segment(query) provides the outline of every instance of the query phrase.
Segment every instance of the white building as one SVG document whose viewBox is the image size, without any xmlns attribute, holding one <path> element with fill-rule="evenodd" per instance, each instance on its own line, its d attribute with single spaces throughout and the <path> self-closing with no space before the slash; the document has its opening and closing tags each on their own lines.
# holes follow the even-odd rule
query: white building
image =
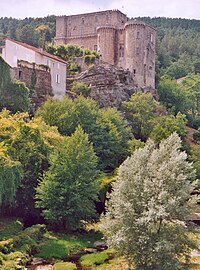
<svg viewBox="0 0 200 270">
<path fill-rule="evenodd" d="M 66 77 L 67 63 L 59 57 L 52 55 L 43 50 L 44 49 L 34 47 L 27 44 L 23 43 L 7 38 L 5 41 L 5 45 L 2 52 L 2 56 L 5 61 L 13 68 L 18 67 L 18 61 L 23 60 L 21 61 L 26 61 L 30 63 L 34 63 L 38 65 L 46 65 L 50 68 L 51 78 L 51 82 L 53 93 L 55 98 L 60 98 L 65 96 L 66 88 Z"/>
</svg>

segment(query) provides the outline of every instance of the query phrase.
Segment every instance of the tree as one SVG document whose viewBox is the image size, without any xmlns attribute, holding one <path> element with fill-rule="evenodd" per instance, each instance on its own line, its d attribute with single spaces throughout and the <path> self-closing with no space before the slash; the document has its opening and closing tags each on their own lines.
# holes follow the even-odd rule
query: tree
<svg viewBox="0 0 200 270">
<path fill-rule="evenodd" d="M 129 131 L 127 128 L 127 123 L 118 110 L 113 108 L 103 109 L 105 108 L 100 109 L 95 101 L 90 98 L 85 98 L 80 96 L 73 100 L 66 97 L 62 100 L 49 100 L 38 110 L 37 115 L 41 116 L 47 124 L 57 126 L 59 131 L 63 135 L 69 135 L 73 134 L 77 126 L 80 125 L 88 135 L 90 140 L 93 144 L 95 152 L 99 158 L 99 168 L 105 170 L 113 170 L 126 158 L 127 154 Z"/>
<path fill-rule="evenodd" d="M 170 115 L 168 115 L 157 117 L 156 118 L 152 120 L 153 126 L 152 131 L 150 135 L 150 139 L 151 137 L 156 143 L 160 143 L 162 141 L 161 140 L 165 139 L 170 136 L 173 132 L 177 132 L 178 135 L 182 138 L 184 138 L 186 135 L 186 122 L 187 124 L 186 116 L 180 113 L 179 112 L 176 116 Z"/>
<path fill-rule="evenodd" d="M 6 191 L 10 193 L 10 197 L 14 197 L 14 203 L 9 207 L 1 209 L 8 213 L 8 210 L 16 216 L 22 217 L 27 224 L 25 225 L 29 225 L 33 222 L 39 221 L 38 220 L 40 212 L 35 207 L 35 189 L 38 183 L 38 179 L 49 166 L 48 160 L 49 154 L 52 149 L 57 147 L 62 140 L 62 136 L 57 132 L 55 128 L 51 128 L 40 119 L 32 119 L 30 122 L 28 115 L 23 113 L 19 113 L 12 115 L 7 111 L 5 110 L 0 113 L 0 145 L 2 142 L 6 150 L 6 156 L 2 157 L 3 166 L 1 172 L 2 179 L 1 183 L 6 183 Z M 20 174 L 20 170 L 23 172 Z M 7 206 L 8 204 L 4 205 L 2 206 Z"/>
<path fill-rule="evenodd" d="M 151 93 L 136 93 L 131 96 L 130 100 L 123 103 L 123 109 L 125 112 L 126 118 L 129 122 L 130 125 L 132 129 L 133 134 L 136 139 L 141 139 L 144 141 L 147 139 L 150 133 L 152 128 L 152 124 L 151 121 L 155 116 L 155 114 L 157 103 L 153 97 Z"/>
<path fill-rule="evenodd" d="M 163 77 L 160 81 L 159 85 L 158 86 L 158 93 L 160 102 L 169 110 L 173 113 L 176 114 L 179 112 L 184 113 L 186 114 L 191 105 L 191 101 L 189 99 L 187 94 L 184 90 L 184 88 L 179 85 L 178 85 L 176 81 L 166 77 Z"/>
<path fill-rule="evenodd" d="M 37 47 L 38 45 L 36 34 L 36 30 L 35 30 L 34 26 L 33 26 L 30 24 L 25 24 L 25 25 L 20 28 L 19 27 L 18 37 L 21 42 L 26 43 L 30 45 L 35 46 Z"/>
<path fill-rule="evenodd" d="M 190 206 L 190 193 L 192 189 L 191 181 L 194 179 L 195 175 L 192 165 L 188 163 L 186 153 L 180 151 L 181 141 L 177 134 L 173 133 L 169 138 L 161 142 L 158 149 L 151 140 L 146 145 L 146 146 L 135 151 L 119 168 L 119 175 L 116 181 L 113 185 L 113 191 L 108 202 L 107 208 L 107 212 L 104 218 L 105 223 L 103 227 L 104 232 L 108 239 L 108 244 L 117 248 L 128 260 L 131 267 L 134 263 L 137 270 L 174 270 L 183 269 L 179 260 L 180 256 L 186 255 L 190 253 L 190 248 L 194 247 L 194 243 L 189 240 L 184 227 L 176 220 L 183 220 L 189 212 Z"/>
<path fill-rule="evenodd" d="M 9 156 L 7 152 L 7 148 L 5 147 L 3 143 L 0 143 L 0 206 L 5 205 L 3 206 L 10 205 L 11 205 L 14 201 L 17 189 L 19 186 L 21 182 L 23 176 L 23 172 L 21 163 L 17 161 L 13 161 Z"/>
<path fill-rule="evenodd" d="M 80 126 L 79 126 L 71 137 L 67 137 L 58 150 L 53 153 L 50 159 L 51 166 L 42 179 L 37 189 L 37 206 L 42 208 L 44 216 L 46 219 L 63 226 L 61 227 L 64 229 L 74 229 L 78 227 L 82 224 L 82 221 L 90 220 L 95 217 L 95 207 L 94 202 L 97 198 L 98 185 L 97 180 L 98 172 L 96 167 L 97 165 L 97 158 L 91 145 L 88 140 L 88 135 L 84 133 Z"/>
</svg>

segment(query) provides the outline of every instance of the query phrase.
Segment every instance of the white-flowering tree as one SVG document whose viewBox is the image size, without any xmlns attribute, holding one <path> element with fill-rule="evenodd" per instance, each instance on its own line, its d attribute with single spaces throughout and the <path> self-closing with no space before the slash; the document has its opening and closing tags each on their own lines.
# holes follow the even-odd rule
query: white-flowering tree
<svg viewBox="0 0 200 270">
<path fill-rule="evenodd" d="M 152 141 L 148 142 L 145 147 L 135 151 L 132 156 L 126 159 L 124 163 L 120 166 L 118 179 L 113 185 L 113 191 L 110 197 L 107 207 L 107 212 L 104 218 L 104 223 L 103 230 L 108 240 L 108 244 L 117 248 L 128 260 L 130 267 L 134 266 L 136 270 L 179 270 L 183 268 L 179 260 L 180 256 L 188 254 L 195 245 L 188 239 L 184 227 L 176 220 L 183 220 L 189 212 L 190 206 L 190 194 L 192 187 L 191 183 L 195 176 L 195 173 L 190 163 L 188 163 L 186 153 L 180 150 L 181 145 L 181 141 L 178 135 L 174 133 L 167 139 L 161 142 L 158 148 Z"/>
</svg>

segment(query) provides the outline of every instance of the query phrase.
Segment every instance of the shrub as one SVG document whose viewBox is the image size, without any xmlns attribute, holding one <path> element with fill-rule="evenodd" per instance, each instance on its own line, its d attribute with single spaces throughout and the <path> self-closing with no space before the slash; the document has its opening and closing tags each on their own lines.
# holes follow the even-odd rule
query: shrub
<svg viewBox="0 0 200 270">
<path fill-rule="evenodd" d="M 195 131 L 193 134 L 193 138 L 195 142 L 199 142 L 200 140 L 200 132 L 199 131 Z"/>
<path fill-rule="evenodd" d="M 75 264 L 70 262 L 59 262 L 55 264 L 54 263 L 53 270 L 67 270 L 65 269 L 70 270 L 75 270 L 77 269 Z"/>
<path fill-rule="evenodd" d="M 98 265 L 103 264 L 107 259 L 108 261 L 109 256 L 108 255 L 104 250 L 103 252 L 97 253 L 87 254 L 82 256 L 81 259 L 81 263 L 83 267 L 91 266 L 94 265 Z"/>
<path fill-rule="evenodd" d="M 88 65 L 93 64 L 95 62 L 96 56 L 93 54 L 89 55 L 85 55 L 84 58 L 84 62 Z"/>
<path fill-rule="evenodd" d="M 92 89 L 85 84 L 86 83 L 80 82 L 75 82 L 77 81 L 73 82 L 72 91 L 73 92 L 75 92 L 77 94 L 81 94 L 85 97 L 86 97 L 90 94 L 91 90 Z"/>
<path fill-rule="evenodd" d="M 80 72 L 81 71 L 81 67 L 75 62 L 72 62 L 70 65 L 69 70 L 72 72 Z"/>
</svg>

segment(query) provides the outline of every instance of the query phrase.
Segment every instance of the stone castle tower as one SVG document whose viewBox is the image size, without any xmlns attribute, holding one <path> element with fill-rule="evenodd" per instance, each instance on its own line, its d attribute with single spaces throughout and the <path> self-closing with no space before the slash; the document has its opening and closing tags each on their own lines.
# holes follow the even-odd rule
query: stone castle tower
<svg viewBox="0 0 200 270">
<path fill-rule="evenodd" d="M 58 16 L 56 19 L 56 33 L 55 44 L 76 44 L 81 46 L 81 47 L 99 51 L 102 56 L 102 60 L 110 64 L 130 70 L 134 77 L 136 84 L 140 87 L 148 86 L 155 87 L 155 45 L 156 33 L 155 29 L 141 21 L 131 20 L 124 14 L 118 10 L 110 10 L 91 13 L 68 16 Z"/>
</svg>

